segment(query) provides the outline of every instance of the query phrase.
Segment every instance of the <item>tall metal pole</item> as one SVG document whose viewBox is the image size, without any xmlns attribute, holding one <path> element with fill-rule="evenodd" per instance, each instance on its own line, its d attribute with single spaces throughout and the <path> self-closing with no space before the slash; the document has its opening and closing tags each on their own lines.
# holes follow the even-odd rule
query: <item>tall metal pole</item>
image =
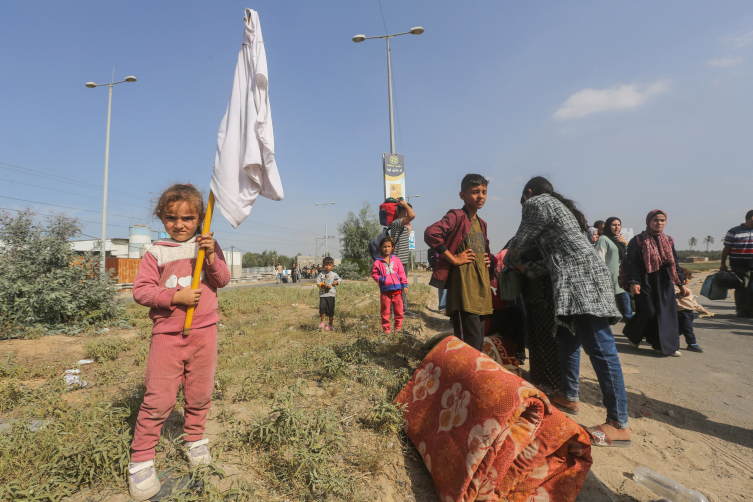
<svg viewBox="0 0 753 502">
<path fill-rule="evenodd" d="M 388 83 L 389 105 L 390 136 L 390 150 L 392 154 L 396 153 L 395 148 L 394 130 L 393 113 L 393 97 L 392 90 L 391 67 L 390 44 L 389 36 L 386 39 L 387 44 L 388 74 Z"/>
<path fill-rule="evenodd" d="M 325 246 L 326 256 L 329 256 L 328 245 L 328 237 L 327 216 L 327 209 L 326 211 L 327 204 L 324 205 L 325 213 Z"/>
<path fill-rule="evenodd" d="M 110 134 L 111 112 L 112 95 L 113 89 L 113 84 L 109 84 L 109 91 L 108 113 L 107 122 L 106 147 L 105 158 L 103 192 L 102 220 L 101 237 L 101 245 L 102 245 L 100 261 L 100 273 L 103 278 L 107 270 L 105 265 L 106 251 L 106 217 L 107 203 L 108 181 L 109 153 Z"/>
</svg>

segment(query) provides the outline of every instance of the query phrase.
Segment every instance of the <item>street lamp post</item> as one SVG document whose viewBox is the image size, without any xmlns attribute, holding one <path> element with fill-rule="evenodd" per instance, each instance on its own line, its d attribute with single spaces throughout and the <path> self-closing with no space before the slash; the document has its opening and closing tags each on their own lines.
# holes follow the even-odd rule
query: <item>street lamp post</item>
<svg viewBox="0 0 753 502">
<path fill-rule="evenodd" d="M 410 202 L 410 198 L 418 198 L 421 196 L 419 195 L 413 195 L 411 196 L 406 196 L 405 198 L 407 202 Z"/>
<path fill-rule="evenodd" d="M 327 216 L 327 205 L 334 205 L 335 203 L 336 202 L 332 202 L 328 203 L 316 203 L 317 206 L 322 205 L 324 206 L 325 220 L 325 251 L 327 256 L 329 256 L 328 245 L 328 237 Z"/>
<path fill-rule="evenodd" d="M 393 104 L 392 87 L 391 68 L 390 45 L 390 38 L 407 34 L 421 35 L 425 30 L 421 27 L 413 27 L 410 31 L 390 35 L 367 37 L 361 33 L 352 38 L 353 42 L 358 43 L 370 39 L 386 39 L 387 47 L 388 77 L 389 116 L 390 128 L 390 152 L 394 154 L 395 152 L 394 132 L 393 113 Z"/>
<path fill-rule="evenodd" d="M 109 86 L 108 114 L 107 121 L 106 144 L 104 172 L 103 195 L 102 216 L 101 239 L 100 273 L 103 277 L 106 272 L 105 266 L 106 250 L 106 216 L 107 202 L 108 180 L 109 154 L 110 133 L 111 113 L 112 93 L 114 85 L 125 82 L 135 82 L 138 80 L 133 76 L 127 76 L 123 81 L 113 82 L 109 84 L 98 84 L 94 82 L 88 82 L 85 84 L 87 88 L 95 88 L 99 86 Z"/>
</svg>

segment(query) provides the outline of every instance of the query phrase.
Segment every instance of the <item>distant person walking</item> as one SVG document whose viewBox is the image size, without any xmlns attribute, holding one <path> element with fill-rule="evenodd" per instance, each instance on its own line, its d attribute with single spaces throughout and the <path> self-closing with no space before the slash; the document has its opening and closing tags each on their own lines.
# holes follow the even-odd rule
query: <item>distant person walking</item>
<svg viewBox="0 0 753 502">
<path fill-rule="evenodd" d="M 282 282 L 282 281 L 284 270 L 284 269 L 279 261 L 277 264 L 276 270 L 277 274 L 277 284 L 283 283 Z"/>
<path fill-rule="evenodd" d="M 683 297 L 688 296 L 689 292 L 684 285 L 685 277 L 679 266 L 673 239 L 664 233 L 667 217 L 665 211 L 657 209 L 648 213 L 646 220 L 646 229 L 631 240 L 628 245 L 626 258 L 622 261 L 622 287 L 628 287 L 635 298 L 637 312 L 626 323 L 623 332 L 633 347 L 638 348 L 643 337 L 650 344 L 655 352 L 669 356 L 679 357 L 679 332 L 675 286 L 679 287 L 679 292 Z"/>
<path fill-rule="evenodd" d="M 726 235 L 722 253 L 720 270 L 727 270 L 726 260 L 728 256 L 731 269 L 744 283 L 735 289 L 734 295 L 737 317 L 753 317 L 753 292 L 751 288 L 751 277 L 753 269 L 753 210 L 746 212 L 744 223 L 729 230 Z"/>
<path fill-rule="evenodd" d="M 615 298 L 617 307 L 622 315 L 624 320 L 630 319 L 633 315 L 630 296 L 619 284 L 619 277 L 620 265 L 627 255 L 627 240 L 621 234 L 621 220 L 616 217 L 611 217 L 606 220 L 603 233 L 597 240 L 596 247 L 599 256 L 603 259 L 609 270 L 613 281 Z"/>
<path fill-rule="evenodd" d="M 566 413 L 579 415 L 579 379 L 581 346 L 589 357 L 599 383 L 607 413 L 606 423 L 601 426 L 586 428 L 596 446 L 632 447 L 627 406 L 627 398 L 621 366 L 610 324 L 610 318 L 620 317 L 614 301 L 613 285 L 608 269 L 598 256 L 593 245 L 586 237 L 588 227 L 585 218 L 572 201 L 555 192 L 550 182 L 542 177 L 534 177 L 524 186 L 522 223 L 510 243 L 503 262 L 508 266 L 522 267 L 522 255 L 533 245 L 540 249 L 552 279 L 557 324 L 567 328 L 556 335 L 561 369 L 561 392 L 553 396 L 553 404 Z"/>
<path fill-rule="evenodd" d="M 411 223 L 415 218 L 415 214 L 410 204 L 404 200 L 401 200 L 398 205 L 398 212 L 395 218 L 389 227 L 389 234 L 394 242 L 394 247 L 393 254 L 398 257 L 404 266 L 410 261 L 410 248 L 409 239 L 411 231 Z M 408 309 L 407 292 L 407 287 L 401 290 L 403 306 L 404 316 L 410 318 L 417 317 L 417 314 Z"/>
</svg>

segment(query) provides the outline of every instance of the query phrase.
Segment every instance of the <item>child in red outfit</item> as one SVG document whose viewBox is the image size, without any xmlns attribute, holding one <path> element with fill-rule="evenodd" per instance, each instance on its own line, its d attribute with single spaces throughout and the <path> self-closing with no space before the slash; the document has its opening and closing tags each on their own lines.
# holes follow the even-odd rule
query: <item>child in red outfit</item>
<svg viewBox="0 0 753 502">
<path fill-rule="evenodd" d="M 381 310 L 382 326 L 385 333 L 390 334 L 390 315 L 391 305 L 394 312 L 394 327 L 396 331 L 401 329 L 404 316 L 402 297 L 402 290 L 407 287 L 407 277 L 402 263 L 398 257 L 391 254 L 394 247 L 393 240 L 389 237 L 384 237 L 380 242 L 381 257 L 376 259 L 372 270 L 372 276 L 379 285 L 381 294 Z"/>
<path fill-rule="evenodd" d="M 134 501 L 146 500 L 158 493 L 160 488 L 153 461 L 162 426 L 175 404 L 178 387 L 182 382 L 185 401 L 184 439 L 189 463 L 193 466 L 211 463 L 211 458 L 206 439 L 202 439 L 211 402 L 217 356 L 216 324 L 219 320 L 217 309 L 217 289 L 226 286 L 231 278 L 220 247 L 214 240 L 211 233 L 196 235 L 204 216 L 203 197 L 197 189 L 189 185 L 173 185 L 161 195 L 154 213 L 163 223 L 171 238 L 157 240 L 143 257 L 132 289 L 136 303 L 151 307 L 149 315 L 154 323 L 146 372 L 146 392 L 138 416 L 132 444 L 128 478 L 130 495 Z M 204 249 L 205 256 L 199 289 L 191 289 L 192 276 L 199 249 Z M 188 307 L 195 307 L 192 328 L 187 336 L 182 333 Z"/>
</svg>

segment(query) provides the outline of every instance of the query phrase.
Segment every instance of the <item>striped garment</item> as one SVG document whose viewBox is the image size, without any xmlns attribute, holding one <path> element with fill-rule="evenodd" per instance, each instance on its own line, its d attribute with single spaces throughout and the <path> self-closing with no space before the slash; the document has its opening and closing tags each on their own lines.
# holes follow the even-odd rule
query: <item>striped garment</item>
<svg viewBox="0 0 753 502">
<path fill-rule="evenodd" d="M 154 323 L 152 333 L 178 333 L 182 331 L 187 309 L 184 305 L 171 305 L 175 292 L 185 288 L 190 288 L 199 245 L 196 236 L 185 242 L 179 242 L 172 239 L 157 240 L 147 251 L 140 263 L 133 289 L 134 300 L 140 304 L 151 308 L 149 315 Z M 213 263 L 204 262 L 200 285 L 202 293 L 194 314 L 192 328 L 202 328 L 216 323 L 220 320 L 217 311 L 217 289 L 226 286 L 230 280 L 230 274 L 219 245 L 215 242 L 215 259 Z"/>
<path fill-rule="evenodd" d="M 395 247 L 393 254 L 398 257 L 403 264 L 408 264 L 410 257 L 409 243 L 410 229 L 402 224 L 402 219 L 396 219 L 391 224 L 389 228 L 389 234 L 395 242 Z"/>
<path fill-rule="evenodd" d="M 730 266 L 735 267 L 753 269 L 753 230 L 748 228 L 743 224 L 728 230 L 723 244 L 731 248 L 729 255 Z"/>
</svg>

